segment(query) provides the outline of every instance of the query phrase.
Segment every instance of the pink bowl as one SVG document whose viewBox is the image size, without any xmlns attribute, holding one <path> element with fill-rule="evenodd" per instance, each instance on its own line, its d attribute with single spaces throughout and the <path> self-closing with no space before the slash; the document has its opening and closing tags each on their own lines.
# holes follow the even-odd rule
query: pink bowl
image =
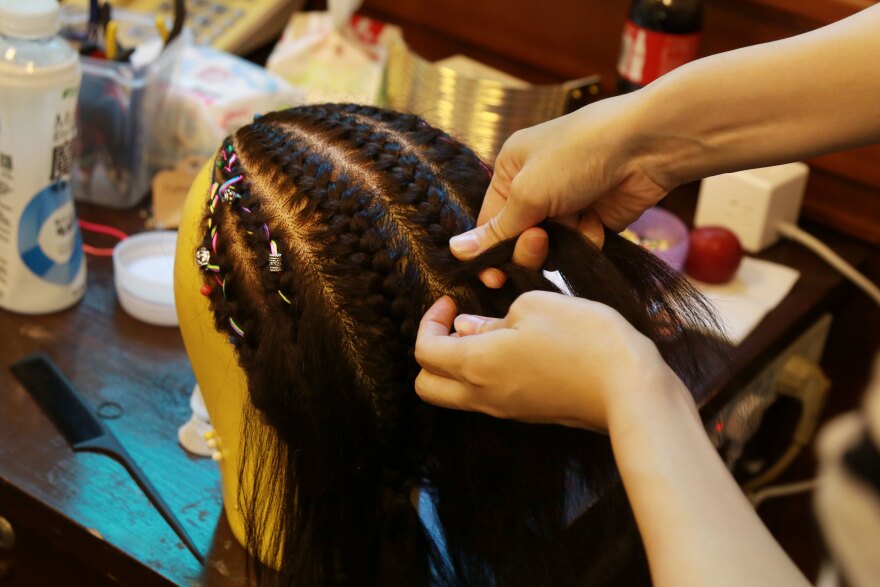
<svg viewBox="0 0 880 587">
<path fill-rule="evenodd" d="M 671 212 L 661 208 L 654 207 L 645 211 L 639 219 L 627 228 L 642 238 L 657 239 L 665 239 L 669 246 L 665 251 L 655 250 L 651 251 L 677 271 L 682 271 L 688 250 L 689 242 L 689 232 L 684 222 Z"/>
</svg>

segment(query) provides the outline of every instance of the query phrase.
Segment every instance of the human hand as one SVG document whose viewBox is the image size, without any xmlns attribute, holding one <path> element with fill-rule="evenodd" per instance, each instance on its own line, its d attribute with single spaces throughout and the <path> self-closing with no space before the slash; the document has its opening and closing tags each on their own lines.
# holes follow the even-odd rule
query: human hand
<svg viewBox="0 0 880 587">
<path fill-rule="evenodd" d="M 423 400 L 443 407 L 483 412 L 492 416 L 538 423 L 555 423 L 567 426 L 607 430 L 610 413 L 622 402 L 639 401 L 634 395 L 682 387 L 682 383 L 663 360 L 654 344 L 611 308 L 596 302 L 554 293 L 534 291 L 523 294 L 512 304 L 506 318 L 497 319 L 466 315 L 456 316 L 457 308 L 450 297 L 439 298 L 421 320 L 415 351 L 416 359 L 423 368 L 416 380 L 415 389 Z M 456 334 L 449 335 L 454 322 Z"/>
<path fill-rule="evenodd" d="M 639 143 L 637 114 L 640 107 L 637 96 L 628 95 L 597 102 L 568 115 L 515 133 L 504 144 L 496 160 L 494 174 L 481 209 L 476 228 L 450 240 L 451 251 L 460 259 L 470 259 L 500 241 L 520 235 L 513 260 L 517 264 L 535 269 L 542 267 L 547 254 L 547 236 L 541 229 L 531 227 L 548 218 L 577 228 L 601 248 L 603 241 L 603 225 L 615 230 L 622 230 L 663 197 L 673 186 L 672 181 L 651 168 L 654 158 L 642 149 Z M 488 287 L 501 287 L 505 276 L 498 270 L 487 270 L 481 277 Z"/>
</svg>

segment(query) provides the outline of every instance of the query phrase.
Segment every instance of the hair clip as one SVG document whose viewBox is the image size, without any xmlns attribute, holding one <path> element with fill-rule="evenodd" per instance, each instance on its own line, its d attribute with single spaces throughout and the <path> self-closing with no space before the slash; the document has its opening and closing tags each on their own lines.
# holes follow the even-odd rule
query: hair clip
<svg viewBox="0 0 880 587">
<path fill-rule="evenodd" d="M 277 244 L 273 239 L 270 243 L 269 264 L 269 268 L 270 272 L 282 272 L 282 254 L 278 252 Z"/>
<path fill-rule="evenodd" d="M 197 265 L 202 268 L 209 266 L 211 254 L 207 247 L 202 246 L 197 249 L 195 257 Z"/>
</svg>

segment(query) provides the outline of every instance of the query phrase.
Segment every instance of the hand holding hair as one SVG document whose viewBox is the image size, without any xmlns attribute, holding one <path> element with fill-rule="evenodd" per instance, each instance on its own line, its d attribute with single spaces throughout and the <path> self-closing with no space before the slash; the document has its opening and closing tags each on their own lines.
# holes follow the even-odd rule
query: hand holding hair
<svg viewBox="0 0 880 587">
<path fill-rule="evenodd" d="M 534 226 L 548 218 L 578 229 L 599 247 L 603 245 L 603 225 L 620 231 L 664 196 L 672 186 L 659 184 L 633 151 L 636 143 L 632 138 L 637 103 L 633 96 L 623 96 L 593 104 L 566 116 L 517 132 L 506 141 L 496 159 L 494 173 L 477 221 L 477 228 L 452 238 L 450 244 L 453 253 L 462 260 L 469 259 L 503 240 L 520 235 L 514 262 L 523 266 L 537 269 L 542 265 L 547 253 L 546 236 Z M 499 270 L 488 270 L 480 277 L 488 287 L 501 287 L 505 277 Z"/>
<path fill-rule="evenodd" d="M 682 385 L 650 340 L 639 332 L 612 308 L 596 302 L 554 293 L 534 291 L 518 297 L 504 318 L 498 319 L 463 314 L 456 317 L 457 309 L 454 301 L 447 297 L 440 298 L 428 311 L 421 322 L 415 347 L 416 359 L 423 368 L 415 382 L 416 391 L 423 400 L 443 407 L 483 412 L 492 416 L 536 423 L 555 423 L 573 427 L 607 430 L 610 413 L 616 403 L 631 401 L 633 396 L 678 387 Z M 453 320 L 456 332 L 450 336 Z"/>
</svg>

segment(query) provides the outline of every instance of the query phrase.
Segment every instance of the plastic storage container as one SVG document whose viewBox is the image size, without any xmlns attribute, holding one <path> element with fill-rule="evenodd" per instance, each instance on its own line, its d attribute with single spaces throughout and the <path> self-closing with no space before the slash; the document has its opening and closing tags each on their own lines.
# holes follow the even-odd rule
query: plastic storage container
<svg viewBox="0 0 880 587">
<path fill-rule="evenodd" d="M 84 56 L 80 58 L 83 76 L 79 97 L 78 123 L 79 131 L 72 175 L 73 194 L 75 199 L 117 209 L 126 209 L 137 205 L 149 191 L 152 178 L 159 167 L 149 156 L 149 144 L 156 117 L 160 115 L 168 87 L 173 77 L 181 47 L 188 42 L 188 36 L 182 35 L 149 64 L 136 66 L 126 62 L 111 61 Z M 63 34 L 72 39 L 82 38 L 85 34 L 86 14 L 70 6 L 63 14 L 64 25 Z M 121 19 L 130 18 L 124 11 L 113 12 Z"/>
</svg>

